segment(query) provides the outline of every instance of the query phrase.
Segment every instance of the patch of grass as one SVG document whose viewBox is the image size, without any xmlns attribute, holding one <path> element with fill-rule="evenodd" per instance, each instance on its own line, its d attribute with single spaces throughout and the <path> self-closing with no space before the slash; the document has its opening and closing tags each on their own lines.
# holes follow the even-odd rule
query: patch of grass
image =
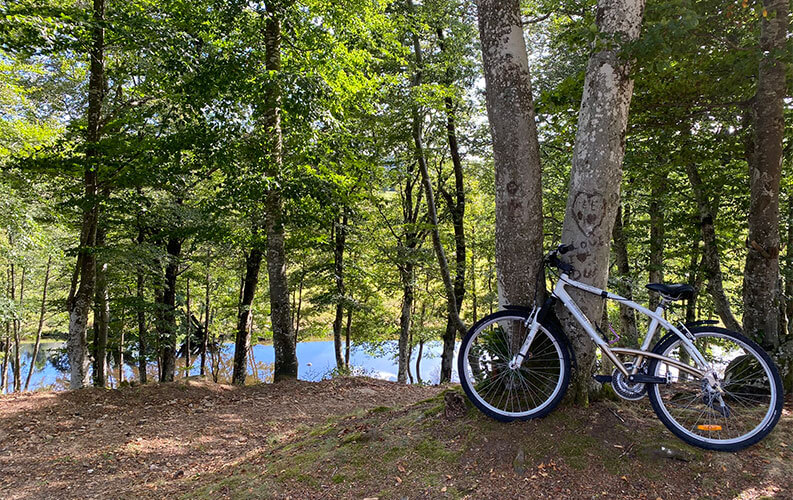
<svg viewBox="0 0 793 500">
<path fill-rule="evenodd" d="M 415 445 L 415 450 L 419 456 L 434 461 L 445 461 L 447 462 L 456 461 L 459 455 L 457 451 L 448 450 L 446 446 L 435 438 L 429 437 L 425 437 L 424 439 Z"/>
<path fill-rule="evenodd" d="M 588 434 L 569 432 L 564 435 L 558 447 L 561 456 L 569 466 L 575 469 L 582 470 L 586 468 L 589 460 L 588 454 L 592 452 L 598 447 L 599 441 Z"/>
<path fill-rule="evenodd" d="M 392 410 L 390 407 L 384 406 L 378 406 L 372 409 L 368 412 L 371 414 L 383 413 L 388 412 Z"/>
<path fill-rule="evenodd" d="M 339 484 L 343 483 L 346 479 L 346 476 L 343 474 L 337 474 L 332 476 L 331 481 L 335 484 Z"/>
</svg>

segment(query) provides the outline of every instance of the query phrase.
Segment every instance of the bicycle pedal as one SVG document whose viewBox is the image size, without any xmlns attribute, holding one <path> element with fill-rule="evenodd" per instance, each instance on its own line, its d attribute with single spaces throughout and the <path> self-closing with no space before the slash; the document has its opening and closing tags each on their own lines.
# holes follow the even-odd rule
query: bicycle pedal
<svg viewBox="0 0 793 500">
<path fill-rule="evenodd" d="M 594 379 L 598 382 L 602 384 L 605 383 L 612 383 L 612 376 L 610 375 L 593 375 Z"/>
</svg>

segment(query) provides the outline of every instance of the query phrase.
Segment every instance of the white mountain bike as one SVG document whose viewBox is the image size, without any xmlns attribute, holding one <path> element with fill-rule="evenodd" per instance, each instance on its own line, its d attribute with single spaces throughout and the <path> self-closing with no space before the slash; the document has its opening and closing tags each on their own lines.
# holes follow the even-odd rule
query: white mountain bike
<svg viewBox="0 0 793 500">
<path fill-rule="evenodd" d="M 598 381 L 611 383 L 616 394 L 627 400 L 638 400 L 647 395 L 656 414 L 669 430 L 689 444 L 711 450 L 734 451 L 750 446 L 765 437 L 780 419 L 783 401 L 782 383 L 777 369 L 770 357 L 759 345 L 742 335 L 704 322 L 674 326 L 662 316 L 669 302 L 688 298 L 694 290 L 690 285 L 648 284 L 647 288 L 660 294 L 662 299 L 655 312 L 625 298 L 571 279 L 575 269 L 558 258 L 573 248 L 564 244 L 548 254 L 543 264 L 559 277 L 552 293 L 540 308 L 511 307 L 482 318 L 467 333 L 460 346 L 458 368 L 462 387 L 469 398 L 484 414 L 501 421 L 523 420 L 545 416 L 559 404 L 567 389 L 573 356 L 566 337 L 553 312 L 555 302 L 560 301 L 615 367 L 612 376 L 597 376 Z M 649 327 L 640 349 L 611 347 L 578 307 L 565 288 L 571 287 L 624 304 L 649 318 Z M 650 351 L 650 345 L 659 327 L 667 332 Z"/>
</svg>

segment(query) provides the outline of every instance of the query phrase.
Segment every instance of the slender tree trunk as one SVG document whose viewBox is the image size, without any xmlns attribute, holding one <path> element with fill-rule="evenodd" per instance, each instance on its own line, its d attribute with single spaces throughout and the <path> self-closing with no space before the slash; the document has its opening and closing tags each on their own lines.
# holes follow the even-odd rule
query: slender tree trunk
<svg viewBox="0 0 793 500">
<path fill-rule="evenodd" d="M 22 268 L 20 283 L 20 293 L 18 306 L 18 317 L 13 321 L 14 343 L 14 358 L 13 362 L 14 382 L 14 392 L 21 392 L 22 388 L 21 373 L 21 351 L 20 353 L 21 341 L 22 319 L 24 316 L 24 298 L 25 276 L 25 267 Z M 12 290 L 11 299 L 15 301 L 14 264 L 11 264 L 11 274 L 12 278 L 11 282 Z"/>
<path fill-rule="evenodd" d="M 162 298 L 162 318 L 160 344 L 162 359 L 162 369 L 160 377 L 160 382 L 173 382 L 176 368 L 176 336 L 177 331 L 176 322 L 176 285 L 182 246 L 182 240 L 173 236 L 168 238 L 167 247 L 168 260 L 165 271 L 165 285 Z"/>
<path fill-rule="evenodd" d="M 403 290 L 402 306 L 400 320 L 400 335 L 398 343 L 398 383 L 407 383 L 407 375 L 409 368 L 408 346 L 410 336 L 412 317 L 411 312 L 413 307 L 414 295 L 414 267 L 412 263 L 405 263 L 401 274 Z"/>
<path fill-rule="evenodd" d="M 107 277 L 107 265 L 106 258 L 102 257 L 96 264 L 96 285 L 94 303 L 94 334 L 95 338 L 93 376 L 95 386 L 104 388 L 107 384 L 106 368 L 108 329 L 110 317 Z M 97 248 L 105 247 L 106 229 L 100 225 L 97 234 Z"/>
<path fill-rule="evenodd" d="M 416 360 L 415 366 L 416 376 L 416 380 L 418 384 L 422 384 L 423 382 L 421 377 L 420 368 L 422 358 L 423 354 L 423 347 L 425 342 L 423 339 L 419 339 L 419 347 Z"/>
<path fill-rule="evenodd" d="M 427 207 L 431 226 L 431 234 L 434 248 L 446 294 L 447 306 L 447 316 L 452 325 L 461 335 L 465 335 L 466 329 L 459 317 L 456 295 L 443 245 L 439 233 L 437 212 L 432 184 L 429 175 L 423 141 L 423 133 L 422 129 L 423 115 L 419 109 L 418 104 L 413 103 L 412 110 L 412 132 L 415 148 L 415 153 L 420 172 L 427 201 Z M 418 34 L 414 31 L 412 37 L 416 68 L 412 86 L 417 87 L 422 84 L 423 58 Z M 411 12 L 415 12 L 412 0 L 408 0 L 408 6 Z M 448 332 L 444 336 L 444 353 L 446 353 L 446 348 Z M 451 359 L 444 356 L 450 370 Z M 454 332 L 451 336 L 452 350 L 454 343 Z M 443 367 L 441 377 L 443 380 Z"/>
<path fill-rule="evenodd" d="M 476 259 L 475 252 L 476 248 L 475 245 L 471 245 L 471 266 L 470 270 L 471 280 L 471 288 L 472 310 L 472 324 L 475 324 L 478 320 L 478 302 L 476 284 Z M 474 227 L 476 226 L 472 226 L 471 232 L 473 237 Z"/>
<path fill-rule="evenodd" d="M 210 302 L 210 285 L 211 283 L 209 269 L 209 254 L 207 257 L 206 280 L 205 286 L 204 321 L 204 327 L 201 351 L 201 360 L 200 375 L 205 377 L 206 371 L 206 355 L 208 346 L 209 332 Z"/>
<path fill-rule="evenodd" d="M 185 377 L 190 376 L 191 360 L 191 340 L 192 320 L 191 307 L 190 284 L 189 276 L 186 280 L 186 330 L 185 353 Z"/>
<path fill-rule="evenodd" d="M 698 206 L 701 236 L 704 243 L 703 256 L 704 270 L 708 283 L 707 287 L 713 301 L 716 312 L 728 329 L 741 332 L 742 328 L 733 315 L 729 302 L 724 291 L 719 252 L 714 223 L 714 213 L 711 208 L 710 203 L 704 189 L 698 170 L 692 161 L 686 161 L 686 170 Z"/>
<path fill-rule="evenodd" d="M 336 302 L 335 315 L 333 323 L 334 347 L 337 368 L 342 369 L 346 366 L 342 352 L 342 341 L 341 336 L 342 324 L 344 317 L 345 294 L 344 273 L 344 255 L 346 235 L 346 230 L 348 222 L 348 217 L 346 207 L 340 221 L 334 221 L 335 229 L 333 237 L 334 243 L 334 266 L 336 290 Z"/>
<path fill-rule="evenodd" d="M 455 240 L 454 294 L 456 310 L 460 312 L 465 294 L 466 260 L 466 243 L 464 223 L 465 209 L 465 191 L 462 160 L 459 150 L 456 128 L 456 117 L 453 99 L 447 96 L 444 100 L 444 107 L 446 118 L 447 141 L 452 162 L 455 184 L 455 192 L 454 199 L 448 192 L 442 191 L 452 218 Z M 440 383 L 451 381 L 452 367 L 457 331 L 455 324 L 455 318 L 447 314 L 447 322 L 445 332 L 443 336 L 443 348 L 441 358 L 441 364 Z M 443 29 L 437 29 L 440 48 L 442 53 L 447 50 Z M 450 71 L 446 70 L 445 83 L 450 86 L 453 84 Z M 465 334 L 464 330 L 461 335 Z"/>
<path fill-rule="evenodd" d="M 700 292 L 703 282 L 703 274 L 702 270 L 704 257 L 701 254 L 698 245 L 694 245 L 689 266 L 688 279 L 687 283 L 695 289 L 686 304 L 686 324 L 696 320 L 697 305 Z"/>
<path fill-rule="evenodd" d="M 345 330 L 345 368 L 349 370 L 350 365 L 351 343 L 351 332 L 352 314 L 353 312 L 352 305 L 349 305 L 347 309 L 347 316 Z"/>
<path fill-rule="evenodd" d="M 541 265 L 543 233 L 541 167 L 529 66 L 518 0 L 478 0 L 478 21 L 486 86 L 486 103 L 493 144 L 496 190 L 496 259 L 499 305 L 530 305 L 534 299 L 538 266 Z"/>
<path fill-rule="evenodd" d="M 631 63 L 623 58 L 617 45 L 599 43 L 617 38 L 624 42 L 636 40 L 640 33 L 645 0 L 599 0 L 597 8 L 598 40 L 588 62 L 575 142 L 568 199 L 562 234 L 562 243 L 573 245 L 574 249 L 569 258 L 576 269 L 572 278 L 603 289 L 608 278 L 609 248 L 619 201 L 628 114 L 633 88 L 633 81 L 630 75 Z M 588 404 L 590 394 L 597 387 L 592 378 L 596 361 L 594 345 L 586 333 L 566 310 L 560 307 L 558 312 L 576 354 L 577 368 L 572 381 L 569 394 L 578 404 Z M 572 289 L 570 294 L 588 318 L 598 321 L 602 314 L 603 298 Z"/>
<path fill-rule="evenodd" d="M 649 283 L 659 283 L 663 282 L 664 276 L 664 259 L 665 233 L 664 222 L 666 190 L 667 183 L 665 173 L 654 179 L 651 191 L 649 207 L 650 225 L 650 251 L 648 267 L 649 271 Z M 649 300 L 649 308 L 655 311 L 660 301 L 660 296 L 656 293 L 651 293 Z"/>
<path fill-rule="evenodd" d="M 87 349 L 87 320 L 94 294 L 95 276 L 95 257 L 93 251 L 96 241 L 98 214 L 98 198 L 97 183 L 100 154 L 96 147 L 101 135 L 101 116 L 105 85 L 104 62 L 104 23 L 105 5 L 104 0 L 93 0 L 89 79 L 88 92 L 88 105 L 86 139 L 86 163 L 83 180 L 84 188 L 83 213 L 80 245 L 78 258 L 79 274 L 79 286 L 68 302 L 69 320 L 69 332 L 67 340 L 67 349 L 70 366 L 70 389 L 81 389 L 89 383 L 89 359 Z"/>
<path fill-rule="evenodd" d="M 236 385 L 244 385 L 247 373 L 246 364 L 246 357 L 251 346 L 252 306 L 258 284 L 260 268 L 263 255 L 262 251 L 255 245 L 246 257 L 246 270 L 241 301 L 239 306 L 237 324 L 232 382 Z"/>
<path fill-rule="evenodd" d="M 627 246 L 627 240 L 623 228 L 623 223 L 628 223 L 629 219 L 629 210 L 626 208 L 623 213 L 621 204 L 618 208 L 613 231 L 613 246 L 617 268 L 620 278 L 618 290 L 621 295 L 629 300 L 633 300 L 632 289 L 632 276 L 629 262 Z M 620 316 L 620 331 L 623 345 L 630 346 L 636 346 L 638 343 L 638 333 L 635 314 L 633 309 L 622 303 L 619 304 Z"/>
<path fill-rule="evenodd" d="M 6 336 L 4 340 L 3 347 L 2 377 L 2 381 L 0 381 L 0 393 L 4 393 L 7 392 L 8 386 L 8 364 L 10 353 L 10 332 L 11 328 L 10 326 L 10 322 L 6 322 Z"/>
<path fill-rule="evenodd" d="M 148 351 L 146 339 L 147 335 L 145 312 L 145 294 L 143 268 L 139 266 L 137 272 L 137 306 L 136 311 L 138 330 L 138 363 L 140 384 L 147 384 L 147 357 Z"/>
<path fill-rule="evenodd" d="M 46 299 L 52 261 L 52 256 L 49 256 L 48 258 L 42 290 L 42 298 L 40 310 L 39 319 L 36 335 L 35 342 L 28 373 L 23 390 L 28 391 L 30 382 L 34 369 L 40 346 L 41 336 L 45 319 L 46 305 Z"/>
<path fill-rule="evenodd" d="M 779 275 L 779 195 L 785 126 L 783 100 L 787 94 L 786 75 L 787 71 L 786 52 L 789 18 L 789 2 L 785 0 L 762 0 L 765 14 L 761 19 L 760 45 L 761 53 L 753 112 L 754 134 L 754 154 L 750 161 L 751 200 L 748 221 L 748 249 L 744 277 L 743 299 L 744 307 L 743 321 L 744 331 L 749 337 L 759 341 L 766 349 L 775 350 L 781 344 L 778 335 L 778 294 L 775 285 Z"/>
<path fill-rule="evenodd" d="M 267 192 L 265 201 L 267 245 L 267 261 L 275 359 L 274 381 L 298 378 L 298 366 L 296 354 L 296 343 L 292 329 L 284 243 L 285 236 L 282 194 L 274 187 Z M 272 83 L 267 90 L 265 116 L 265 126 L 267 137 L 270 175 L 277 178 L 282 175 L 283 151 L 281 120 L 281 91 L 277 83 Z M 273 73 L 279 73 L 281 68 L 281 34 L 280 13 L 268 3 L 268 17 L 265 28 L 266 62 L 266 70 Z"/>
</svg>

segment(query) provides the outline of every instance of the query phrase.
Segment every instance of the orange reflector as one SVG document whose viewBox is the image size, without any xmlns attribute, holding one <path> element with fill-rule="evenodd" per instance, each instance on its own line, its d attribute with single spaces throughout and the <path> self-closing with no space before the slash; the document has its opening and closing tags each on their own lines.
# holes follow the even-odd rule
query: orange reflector
<svg viewBox="0 0 793 500">
<path fill-rule="evenodd" d="M 720 431 L 722 430 L 722 426 L 718 425 L 699 425 L 696 427 L 700 430 L 707 431 Z"/>
</svg>

